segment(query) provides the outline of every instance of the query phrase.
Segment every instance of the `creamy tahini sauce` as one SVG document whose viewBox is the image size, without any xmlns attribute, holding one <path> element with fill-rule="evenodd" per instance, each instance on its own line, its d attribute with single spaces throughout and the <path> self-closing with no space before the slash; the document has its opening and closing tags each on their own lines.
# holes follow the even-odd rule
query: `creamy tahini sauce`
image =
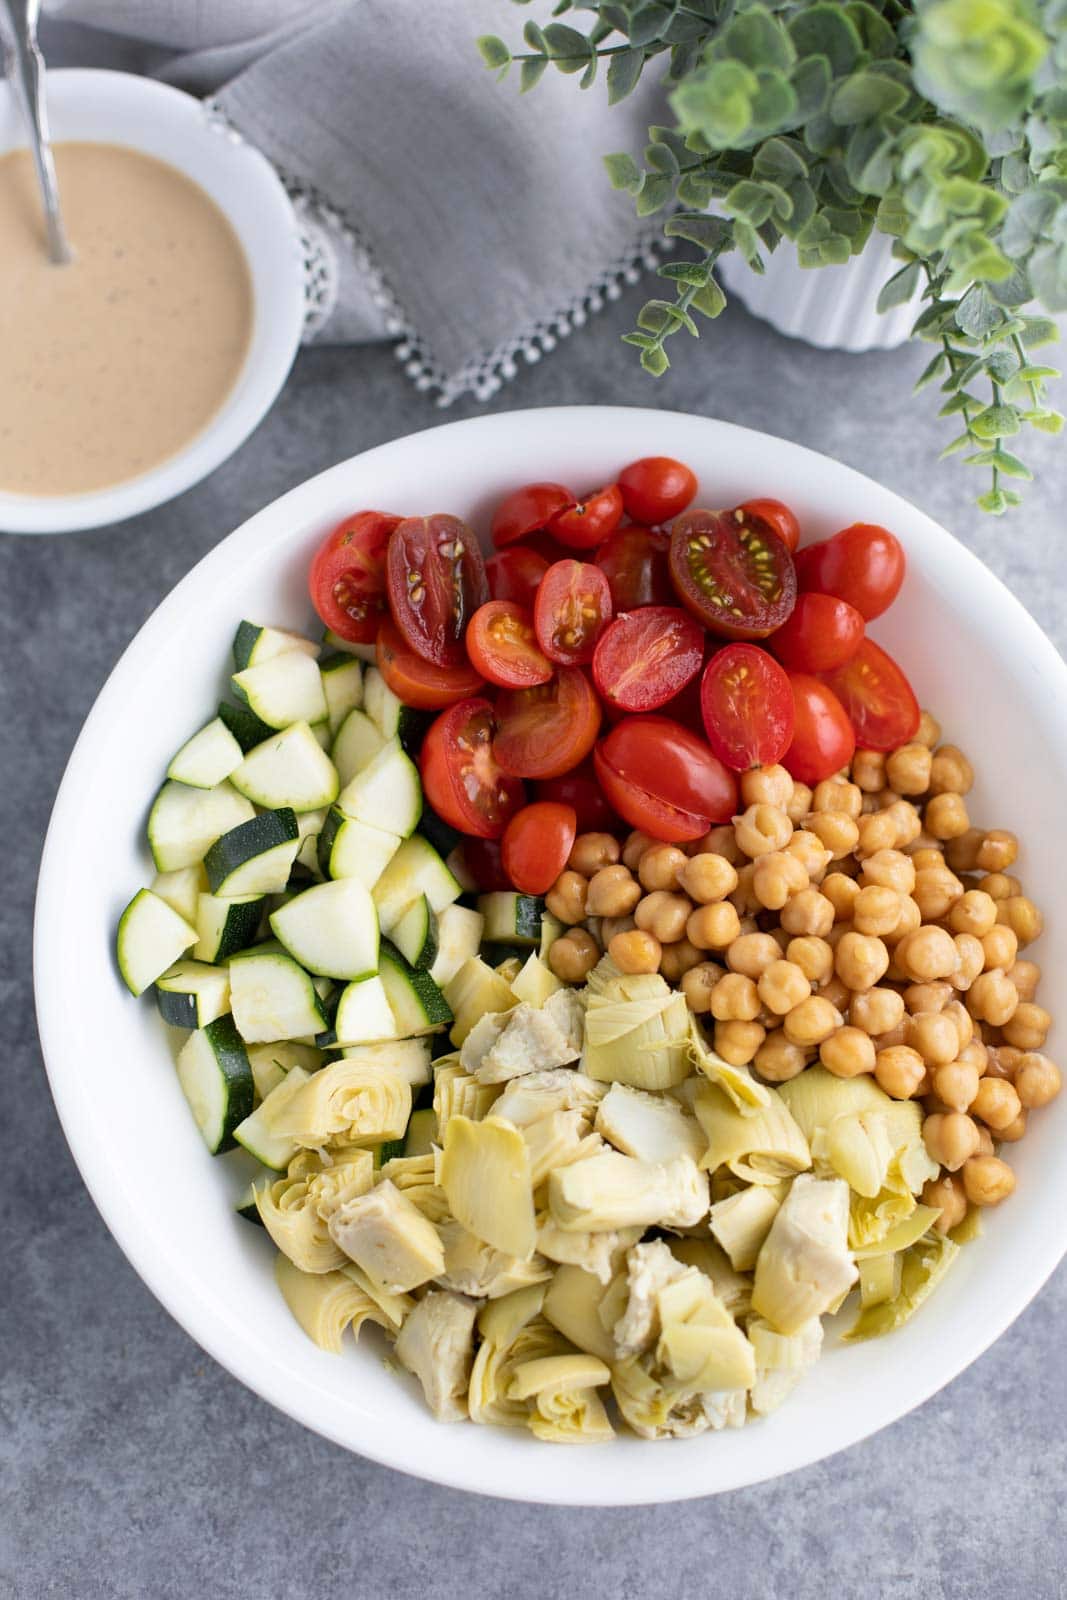
<svg viewBox="0 0 1067 1600">
<path fill-rule="evenodd" d="M 76 259 L 59 268 L 47 261 L 38 192 L 28 151 L 0 156 L 0 490 L 31 495 L 59 495 L 104 488 L 141 474 L 177 452 L 204 428 L 234 385 L 248 349 L 253 317 L 253 293 L 248 264 L 236 235 L 221 211 L 200 187 L 169 165 L 124 146 L 68 142 L 55 147 L 62 211 Z"/>
</svg>

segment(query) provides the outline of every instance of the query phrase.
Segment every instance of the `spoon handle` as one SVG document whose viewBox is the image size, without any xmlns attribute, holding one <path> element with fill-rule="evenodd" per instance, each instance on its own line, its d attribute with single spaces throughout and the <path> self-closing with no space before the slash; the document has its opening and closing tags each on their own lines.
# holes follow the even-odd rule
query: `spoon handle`
<svg viewBox="0 0 1067 1600">
<path fill-rule="evenodd" d="M 0 0 L 0 13 L 6 13 L 10 23 L 12 84 L 20 100 L 30 135 L 31 148 L 44 208 L 49 257 L 56 264 L 66 264 L 72 257 L 61 217 L 55 168 L 50 141 L 44 92 L 44 62 L 38 44 L 36 30 L 37 3 L 33 0 Z"/>
</svg>

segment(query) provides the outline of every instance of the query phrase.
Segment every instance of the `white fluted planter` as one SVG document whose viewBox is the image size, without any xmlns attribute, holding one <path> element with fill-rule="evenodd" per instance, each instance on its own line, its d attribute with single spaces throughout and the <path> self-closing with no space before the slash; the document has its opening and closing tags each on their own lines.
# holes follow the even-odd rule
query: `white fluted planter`
<svg viewBox="0 0 1067 1600">
<path fill-rule="evenodd" d="M 907 303 L 880 314 L 875 307 L 882 286 L 902 264 L 891 256 L 891 238 L 875 232 L 862 252 L 844 265 L 807 269 L 799 267 L 794 246 L 786 240 L 767 259 L 764 274 L 753 273 L 736 251 L 721 257 L 717 270 L 726 293 L 739 299 L 752 314 L 770 323 L 781 333 L 819 347 L 855 352 L 898 347 L 907 341 L 922 301 L 918 293 Z"/>
</svg>

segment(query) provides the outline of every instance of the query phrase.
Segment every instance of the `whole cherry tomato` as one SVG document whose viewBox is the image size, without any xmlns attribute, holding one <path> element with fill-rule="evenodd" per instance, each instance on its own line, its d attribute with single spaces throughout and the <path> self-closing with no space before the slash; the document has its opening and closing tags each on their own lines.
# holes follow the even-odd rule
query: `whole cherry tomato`
<svg viewBox="0 0 1067 1600">
<path fill-rule="evenodd" d="M 386 578 L 390 611 L 409 648 L 438 666 L 453 667 L 464 661 L 463 635 L 472 612 L 488 600 L 488 585 L 481 551 L 473 531 L 461 520 L 445 513 L 403 520 L 390 536 L 386 559 Z"/>
<path fill-rule="evenodd" d="M 438 667 L 408 648 L 391 617 L 386 616 L 379 629 L 376 644 L 377 666 L 390 690 L 406 705 L 419 709 L 434 710 L 441 709 L 477 694 L 483 686 L 483 679 L 466 658 L 453 667 Z"/>
<path fill-rule="evenodd" d="M 491 597 L 495 600 L 513 601 L 532 608 L 538 585 L 551 563 L 527 545 L 516 544 L 497 553 L 486 561 L 486 571 Z"/>
<path fill-rule="evenodd" d="M 754 766 L 777 764 L 791 744 L 794 730 L 793 696 L 787 674 L 767 651 L 749 643 L 733 643 L 713 654 L 702 676 L 701 695 L 704 725 L 708 742 L 716 756 L 733 770 L 743 772 Z"/>
<path fill-rule="evenodd" d="M 557 512 L 548 524 L 547 531 L 559 543 L 571 549 L 589 550 L 598 546 L 614 532 L 622 518 L 623 510 L 622 492 L 617 485 L 611 484 L 573 505 Z"/>
<path fill-rule="evenodd" d="M 616 530 L 596 552 L 595 561 L 607 578 L 616 614 L 649 605 L 671 605 L 676 598 L 670 576 L 669 559 L 669 535 L 634 525 Z"/>
<path fill-rule="evenodd" d="M 865 624 L 862 614 L 846 601 L 822 593 L 806 592 L 798 595 L 793 612 L 767 643 L 788 670 L 816 673 L 827 671 L 842 665 L 855 654 L 864 635 Z"/>
<path fill-rule="evenodd" d="M 618 827 L 619 821 L 605 799 L 595 772 L 592 760 L 587 758 L 579 765 L 561 776 L 539 781 L 536 785 L 537 800 L 554 801 L 571 806 L 576 813 L 579 832 L 595 831 L 610 832 Z"/>
<path fill-rule="evenodd" d="M 795 515 L 789 507 L 779 500 L 771 498 L 755 498 L 742 503 L 740 510 L 762 520 L 778 535 L 791 553 L 796 551 L 799 543 L 800 531 L 799 523 Z"/>
<path fill-rule="evenodd" d="M 467 837 L 459 848 L 463 864 L 476 889 L 484 893 L 507 890 L 511 888 L 511 882 L 504 868 L 500 840 L 473 837 Z"/>
<path fill-rule="evenodd" d="M 466 645 L 471 664 L 488 681 L 503 687 L 520 688 L 548 682 L 555 668 L 538 647 L 530 610 L 514 602 L 493 600 L 480 607 L 471 618 L 466 637 Z"/>
<path fill-rule="evenodd" d="M 501 846 L 503 864 L 513 887 L 521 893 L 529 895 L 545 895 L 564 869 L 576 836 L 577 828 L 576 813 L 571 806 L 555 802 L 539 801 L 524 807 L 511 818 L 502 837 Z"/>
<path fill-rule="evenodd" d="M 902 546 L 892 533 L 880 526 L 856 523 L 827 539 L 799 550 L 795 559 L 799 589 L 832 595 L 849 603 L 868 621 L 880 616 L 896 598 L 905 577 L 906 559 Z"/>
<path fill-rule="evenodd" d="M 796 780 L 812 786 L 834 774 L 850 762 L 856 747 L 855 733 L 842 703 L 825 683 L 808 674 L 792 673 L 789 677 L 794 699 L 794 736 L 789 748 L 781 758 L 781 762 Z"/>
<path fill-rule="evenodd" d="M 859 744 L 866 749 L 891 750 L 911 739 L 918 728 L 921 714 L 917 699 L 905 674 L 891 656 L 867 637 L 846 664 L 820 675 L 841 701 L 852 724 Z"/>
<path fill-rule="evenodd" d="M 420 770 L 426 798 L 441 819 L 463 833 L 485 838 L 500 838 L 511 816 L 524 804 L 524 784 L 501 769 L 492 751 L 496 724 L 492 705 L 486 699 L 470 698 L 441 713 L 427 732 L 420 753 Z"/>
<path fill-rule="evenodd" d="M 666 522 L 676 516 L 690 504 L 697 492 L 697 479 L 689 467 L 673 458 L 660 456 L 643 458 L 629 464 L 620 475 L 618 481 L 627 515 L 638 523 L 655 524 Z"/>
<path fill-rule="evenodd" d="M 693 510 L 682 514 L 673 524 L 670 549 L 670 574 L 680 600 L 711 632 L 726 638 L 750 639 L 763 638 L 781 626 L 791 612 L 796 597 L 796 578 L 792 558 L 784 544 L 765 522 L 738 509 L 728 512 Z"/>
<path fill-rule="evenodd" d="M 715 823 L 727 821 L 737 810 L 738 789 L 735 777 L 710 750 L 706 743 L 687 729 L 660 715 L 627 716 L 602 739 L 595 750 L 595 768 L 609 804 L 631 825 L 662 841 L 677 842 L 699 838 Z"/>
<path fill-rule="evenodd" d="M 591 662 L 598 637 L 611 618 L 612 610 L 610 592 L 606 578 L 598 566 L 566 558 L 553 564 L 540 584 L 534 606 L 534 625 L 539 646 L 549 660 L 565 665 L 574 665 Z"/>
<path fill-rule="evenodd" d="M 323 540 L 310 563 L 309 588 L 314 608 L 327 627 L 349 642 L 373 643 L 382 619 L 388 614 L 385 562 L 390 535 L 402 519 L 390 513 L 368 510 L 346 517 Z"/>
<path fill-rule="evenodd" d="M 491 532 L 494 545 L 500 549 L 546 527 L 556 513 L 575 504 L 576 498 L 565 486 L 550 482 L 538 482 L 523 486 L 506 497 L 497 507 L 492 519 Z"/>
</svg>

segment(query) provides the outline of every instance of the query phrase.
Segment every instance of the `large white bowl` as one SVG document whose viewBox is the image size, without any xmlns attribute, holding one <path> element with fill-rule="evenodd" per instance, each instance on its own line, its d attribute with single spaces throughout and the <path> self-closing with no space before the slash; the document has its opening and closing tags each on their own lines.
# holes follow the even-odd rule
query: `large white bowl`
<svg viewBox="0 0 1067 1600">
<path fill-rule="evenodd" d="M 115 1238 L 154 1293 L 201 1345 L 264 1398 L 332 1440 L 388 1465 L 447 1484 L 494 1495 L 560 1503 L 629 1504 L 707 1495 L 788 1472 L 862 1439 L 919 1404 L 971 1363 L 1016 1317 L 1054 1269 L 1067 1244 L 1067 1100 L 1036 1116 L 1024 1142 L 1010 1151 L 1020 1186 L 917 1317 L 895 1336 L 858 1347 L 832 1349 L 777 1415 L 741 1430 L 658 1444 L 628 1439 L 581 1450 L 554 1449 L 516 1431 L 433 1423 L 412 1380 L 385 1370 L 372 1336 L 340 1358 L 319 1352 L 294 1323 L 274 1284 L 267 1239 L 230 1211 L 241 1182 L 233 1156 L 214 1160 L 203 1149 L 178 1087 L 162 1025 L 150 1001 L 134 1002 L 116 977 L 111 952 L 116 918 L 134 888 L 152 876 L 142 837 L 146 808 L 175 747 L 208 718 L 223 685 L 230 638 L 241 616 L 299 627 L 311 621 L 305 594 L 307 561 L 324 531 L 344 513 L 365 505 L 419 514 L 445 509 L 468 516 L 483 531 L 492 502 L 520 482 L 539 476 L 586 488 L 612 478 L 626 461 L 650 453 L 674 453 L 699 471 L 701 503 L 727 507 L 757 493 L 780 497 L 795 507 L 809 540 L 861 518 L 891 526 L 907 547 L 910 574 L 896 607 L 873 632 L 904 660 L 922 698 L 975 761 L 978 777 L 969 803 L 976 819 L 1015 829 L 1024 841 L 1020 871 L 1050 915 L 1039 958 L 1052 974 L 1067 963 L 1067 922 L 1062 913 L 1062 797 L 1067 788 L 1067 669 L 1032 619 L 979 561 L 919 510 L 853 470 L 793 444 L 718 422 L 637 408 L 552 408 L 463 421 L 386 444 L 314 478 L 256 515 L 198 564 L 145 624 L 106 683 L 75 748 L 55 806 L 41 869 L 35 940 L 37 1006 L 44 1052 L 60 1118 L 85 1181 Z"/>
<path fill-rule="evenodd" d="M 30 496 L 0 492 L 0 530 L 25 533 L 60 533 L 115 523 L 171 499 L 207 475 L 233 453 L 258 424 L 284 383 L 300 343 L 305 311 L 303 252 L 296 217 L 284 188 L 273 168 L 258 151 L 216 124 L 200 101 L 172 87 L 127 73 L 68 68 L 48 74 L 48 103 L 53 141 L 90 141 L 127 145 L 172 165 L 200 185 L 229 219 L 245 252 L 252 280 L 255 314 L 248 352 L 233 388 L 206 426 L 177 453 L 141 475 L 105 489 L 61 496 Z M 0 81 L 0 154 L 27 144 L 26 135 L 11 86 Z"/>
</svg>

